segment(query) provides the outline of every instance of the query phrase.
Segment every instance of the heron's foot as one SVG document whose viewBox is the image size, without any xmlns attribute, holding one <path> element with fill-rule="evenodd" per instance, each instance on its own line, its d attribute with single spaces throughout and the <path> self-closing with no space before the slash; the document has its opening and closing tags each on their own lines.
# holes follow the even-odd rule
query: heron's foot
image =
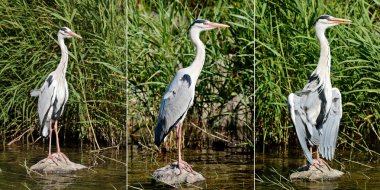
<svg viewBox="0 0 380 190">
<path fill-rule="evenodd" d="M 313 162 L 314 163 L 310 165 L 311 170 L 314 166 L 314 168 L 319 170 L 322 171 L 322 167 L 327 167 L 330 171 L 331 169 L 331 168 L 323 159 L 319 158 L 318 159 L 314 159 Z"/>
<path fill-rule="evenodd" d="M 64 159 L 63 160 L 67 163 L 71 162 L 70 161 L 68 157 L 64 154 L 64 153 L 60 152 L 55 153 L 60 157 Z"/>
<path fill-rule="evenodd" d="M 322 166 L 326 166 L 329 170 L 333 170 L 332 169 L 326 161 L 320 158 L 318 160 L 320 165 Z"/>
<path fill-rule="evenodd" d="M 59 166 L 58 161 L 55 155 L 53 154 L 49 155 L 48 155 L 47 159 L 49 159 L 53 161 L 58 167 L 58 164 Z"/>
<path fill-rule="evenodd" d="M 186 162 L 182 160 L 177 162 L 178 163 L 178 167 L 180 171 L 179 175 L 180 174 L 181 174 L 183 170 L 184 170 L 190 173 L 193 172 L 192 167 L 191 165 Z"/>
</svg>

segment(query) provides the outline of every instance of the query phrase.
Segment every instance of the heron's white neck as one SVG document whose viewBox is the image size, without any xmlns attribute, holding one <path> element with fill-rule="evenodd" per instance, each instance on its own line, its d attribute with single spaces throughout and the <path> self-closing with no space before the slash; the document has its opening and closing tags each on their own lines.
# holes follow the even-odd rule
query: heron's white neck
<svg viewBox="0 0 380 190">
<path fill-rule="evenodd" d="M 67 68 L 68 58 L 68 50 L 65 44 L 64 43 L 64 38 L 59 36 L 58 38 L 58 42 L 61 49 L 61 57 L 60 62 L 56 70 L 58 73 L 62 73 L 64 78 L 66 73 Z"/>
<path fill-rule="evenodd" d="M 193 62 L 188 68 L 194 72 L 191 72 L 191 76 L 193 77 L 195 81 L 197 80 L 200 74 L 204 64 L 205 60 L 205 55 L 206 57 L 205 50 L 205 46 L 200 39 L 200 31 L 198 30 L 190 30 L 190 36 L 192 43 L 195 45 L 196 49 L 196 56 Z"/>
<path fill-rule="evenodd" d="M 316 33 L 320 43 L 320 56 L 317 68 L 315 71 L 320 77 L 320 80 L 329 79 L 330 77 L 330 71 L 331 59 L 329 43 L 324 33 L 325 31 L 325 29 L 321 29 L 323 30 L 317 30 L 317 32 Z"/>
</svg>

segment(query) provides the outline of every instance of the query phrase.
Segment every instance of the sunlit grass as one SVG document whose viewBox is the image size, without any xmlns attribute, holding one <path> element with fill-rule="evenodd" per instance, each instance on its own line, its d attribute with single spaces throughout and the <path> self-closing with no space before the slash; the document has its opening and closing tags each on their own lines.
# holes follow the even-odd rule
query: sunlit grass
<svg viewBox="0 0 380 190">
<path fill-rule="evenodd" d="M 70 52 L 66 78 L 69 85 L 69 99 L 59 123 L 64 126 L 62 134 L 68 139 L 78 143 L 78 139 L 93 142 L 97 141 L 113 144 L 124 142 L 125 102 L 125 26 L 125 16 L 124 4 L 122 0 L 100 1 L 87 0 L 79 2 L 70 2 L 58 0 L 45 2 L 20 0 L 10 1 L 0 1 L 0 47 L 2 51 L 0 55 L 0 121 L 2 136 L 6 142 L 32 127 L 36 128 L 33 133 L 37 135 L 38 130 L 37 99 L 29 95 L 31 90 L 40 88 L 47 75 L 55 69 L 60 60 L 60 50 L 56 40 L 59 27 L 66 26 L 81 35 L 83 39 L 65 40 Z"/>
</svg>

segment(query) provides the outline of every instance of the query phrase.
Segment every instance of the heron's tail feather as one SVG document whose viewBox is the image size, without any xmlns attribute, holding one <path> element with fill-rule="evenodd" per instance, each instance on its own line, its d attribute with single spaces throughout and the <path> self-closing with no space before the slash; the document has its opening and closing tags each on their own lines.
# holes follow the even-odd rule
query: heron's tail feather
<svg viewBox="0 0 380 190">
<path fill-rule="evenodd" d="M 32 90 L 30 94 L 32 97 L 36 97 L 40 95 L 41 93 L 42 92 L 38 89 L 33 89 L 35 90 Z"/>
<path fill-rule="evenodd" d="M 155 143 L 157 146 L 161 146 L 160 145 L 164 140 L 164 139 L 167 134 L 165 134 L 165 128 L 164 130 L 165 122 L 166 122 L 165 119 L 159 119 L 159 120 L 156 125 L 155 130 Z"/>
<path fill-rule="evenodd" d="M 40 134 L 44 137 L 47 138 L 49 137 L 50 121 L 45 121 L 45 122 L 41 124 Z"/>
</svg>

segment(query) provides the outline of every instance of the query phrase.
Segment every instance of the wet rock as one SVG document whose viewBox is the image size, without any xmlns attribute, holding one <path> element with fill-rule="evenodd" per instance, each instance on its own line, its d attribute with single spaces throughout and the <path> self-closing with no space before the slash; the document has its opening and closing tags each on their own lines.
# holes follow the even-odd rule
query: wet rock
<svg viewBox="0 0 380 190">
<path fill-rule="evenodd" d="M 50 156 L 40 161 L 34 165 L 30 167 L 30 170 L 37 171 L 35 172 L 50 173 L 70 173 L 78 170 L 87 168 L 86 166 L 72 162 L 67 158 L 67 156 L 62 153 L 55 153 Z"/>
<path fill-rule="evenodd" d="M 316 181 L 333 180 L 338 178 L 342 176 L 344 173 L 338 170 L 333 169 L 324 161 L 320 161 L 322 162 L 319 162 L 318 167 L 316 167 L 312 165 L 306 165 L 299 168 L 297 172 L 293 173 L 290 175 L 290 179 L 293 181 L 301 180 L 306 181 Z M 314 160 L 314 162 L 318 162 L 317 160 Z"/>
<path fill-rule="evenodd" d="M 180 171 L 176 162 L 173 163 L 168 165 L 164 167 L 157 169 L 153 174 L 153 179 L 156 181 L 162 182 L 171 186 L 177 186 L 184 183 L 194 183 L 202 181 L 206 180 L 205 179 L 201 174 L 195 171 L 194 170 L 190 172 L 185 170 Z"/>
</svg>

